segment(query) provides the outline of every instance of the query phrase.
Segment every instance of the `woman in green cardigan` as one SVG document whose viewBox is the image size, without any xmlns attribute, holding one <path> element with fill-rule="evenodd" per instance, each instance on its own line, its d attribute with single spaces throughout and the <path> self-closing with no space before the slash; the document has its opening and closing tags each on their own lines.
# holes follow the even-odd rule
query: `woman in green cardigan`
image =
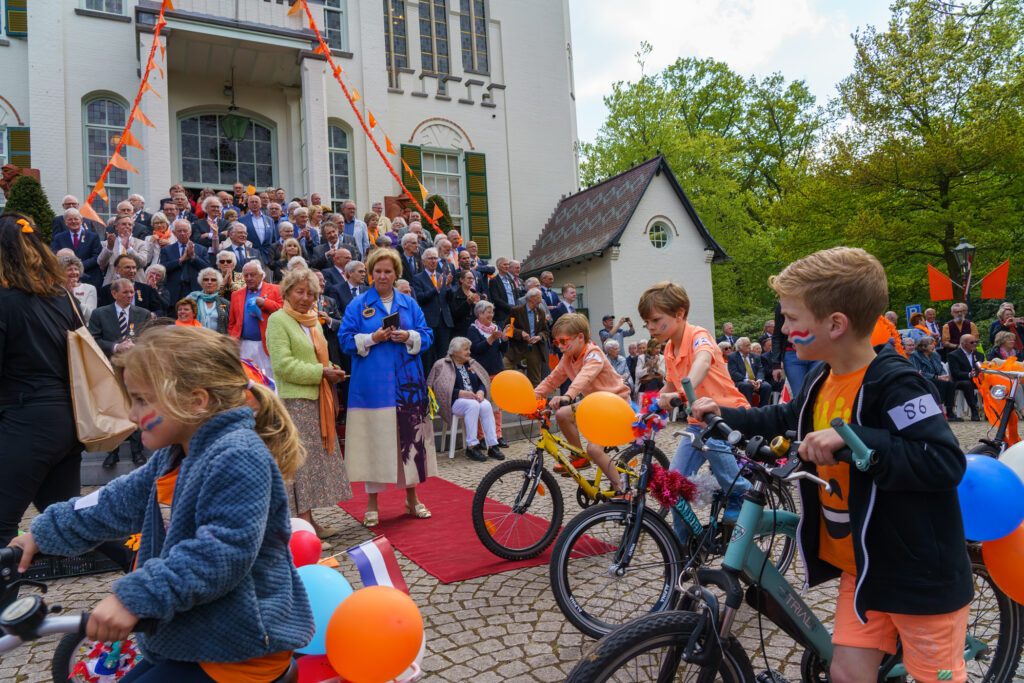
<svg viewBox="0 0 1024 683">
<path fill-rule="evenodd" d="M 309 269 L 296 269 L 288 274 L 279 286 L 285 305 L 269 317 L 266 333 L 267 344 L 278 392 L 297 427 L 306 455 L 305 462 L 288 486 L 288 498 L 294 515 L 311 523 L 320 538 L 328 538 L 336 534 L 336 530 L 317 525 L 310 514 L 313 508 L 330 507 L 353 496 L 335 434 L 336 403 L 333 385 L 344 379 L 344 372 L 330 363 L 326 341 L 322 333 L 320 316 L 314 306 L 320 291 L 319 279 Z"/>
</svg>

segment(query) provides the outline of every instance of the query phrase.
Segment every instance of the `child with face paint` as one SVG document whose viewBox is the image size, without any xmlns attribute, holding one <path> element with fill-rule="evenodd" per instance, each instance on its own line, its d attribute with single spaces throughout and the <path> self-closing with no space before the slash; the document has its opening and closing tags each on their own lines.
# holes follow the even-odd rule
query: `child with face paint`
<svg viewBox="0 0 1024 683">
<path fill-rule="evenodd" d="M 141 428 L 143 444 L 156 451 L 146 465 L 107 484 L 94 495 L 50 506 L 33 520 L 31 531 L 10 542 L 24 551 L 20 570 L 25 571 L 37 551 L 67 556 L 81 553 L 102 541 L 141 532 L 136 569 L 114 583 L 111 592 L 91 613 L 86 636 L 97 641 L 123 640 L 141 618 L 158 620 L 156 632 L 138 637 L 146 658 L 121 681 L 198 681 L 273 680 L 290 668 L 293 650 L 308 643 L 314 630 L 310 605 L 289 553 L 290 517 L 284 481 L 292 477 L 304 458 L 294 426 L 273 390 L 250 381 L 242 367 L 237 341 L 203 328 L 168 326 L 146 330 L 132 349 L 114 358 L 131 402 L 130 416 Z"/>
<path fill-rule="evenodd" d="M 917 681 L 966 680 L 963 650 L 973 583 L 956 489 L 967 463 L 939 405 L 935 388 L 887 343 L 887 334 L 875 348 L 871 337 L 888 302 L 887 275 L 878 260 L 861 249 L 839 247 L 815 253 L 791 264 L 768 282 L 779 296 L 787 334 L 800 360 L 821 361 L 807 376 L 799 393 L 790 403 L 743 410 L 703 398 L 693 404 L 694 418 L 716 413 L 746 435 L 774 436 L 797 429 L 803 467 L 831 484 L 831 494 L 809 481 L 801 479 L 802 518 L 798 538 L 809 586 L 840 578 L 833 635 L 835 654 L 830 668 L 833 680 L 874 682 L 883 654 L 895 652 L 898 635 L 902 642 L 904 666 Z M 833 453 L 846 445 L 829 423 L 840 416 L 876 455 L 864 472 L 834 460 Z"/>
<path fill-rule="evenodd" d="M 708 397 L 723 405 L 745 408 L 749 405 L 730 377 L 722 351 L 709 331 L 688 321 L 690 302 L 684 287 L 672 282 L 660 282 L 645 291 L 638 304 L 639 313 L 652 337 L 663 344 L 666 375 L 659 402 L 663 410 L 671 410 L 670 401 L 680 395 L 682 379 L 689 378 L 698 397 Z M 742 495 L 751 484 L 739 474 L 739 468 L 729 446 L 723 441 L 712 439 L 707 441 L 707 450 L 703 451 L 692 448 L 692 439 L 683 437 L 669 467 L 686 476 L 694 476 L 706 459 L 722 491 L 728 492 L 724 522 L 734 522 L 742 504 Z M 689 534 L 689 525 L 673 510 L 673 525 L 676 533 L 685 544 Z M 691 418 L 686 431 L 692 435 L 700 432 L 699 422 Z"/>
</svg>

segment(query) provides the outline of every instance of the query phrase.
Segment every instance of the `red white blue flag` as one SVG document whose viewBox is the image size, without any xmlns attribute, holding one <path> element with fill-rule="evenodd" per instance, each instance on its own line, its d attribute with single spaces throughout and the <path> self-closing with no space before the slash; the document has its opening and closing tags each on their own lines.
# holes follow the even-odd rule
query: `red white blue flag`
<svg viewBox="0 0 1024 683">
<path fill-rule="evenodd" d="M 384 536 L 379 536 L 371 540 L 350 548 L 346 552 L 358 569 L 364 587 L 380 585 L 389 586 L 400 590 L 408 594 L 409 591 L 390 543 Z"/>
</svg>

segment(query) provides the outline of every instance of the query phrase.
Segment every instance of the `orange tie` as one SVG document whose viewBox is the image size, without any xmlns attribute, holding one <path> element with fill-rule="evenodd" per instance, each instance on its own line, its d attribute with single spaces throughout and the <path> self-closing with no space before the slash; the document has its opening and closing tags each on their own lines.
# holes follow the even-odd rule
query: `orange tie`
<svg viewBox="0 0 1024 683">
<path fill-rule="evenodd" d="M 434 287 L 436 288 L 438 287 L 438 283 L 434 272 L 431 272 L 431 277 Z"/>
</svg>

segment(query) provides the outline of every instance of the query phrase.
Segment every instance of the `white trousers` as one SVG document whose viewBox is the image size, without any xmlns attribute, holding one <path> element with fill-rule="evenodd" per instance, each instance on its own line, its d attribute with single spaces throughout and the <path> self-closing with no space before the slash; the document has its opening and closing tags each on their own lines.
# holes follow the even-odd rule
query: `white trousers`
<svg viewBox="0 0 1024 683">
<path fill-rule="evenodd" d="M 459 398 L 453 403 L 452 410 L 453 414 L 463 417 L 465 424 L 466 447 L 473 447 L 479 443 L 478 435 L 478 423 L 482 427 L 487 447 L 497 445 L 496 425 L 491 405 L 488 401 L 480 402 L 474 399 Z"/>
<path fill-rule="evenodd" d="M 240 341 L 240 354 L 242 358 L 246 358 L 250 360 L 271 379 L 273 378 L 273 372 L 270 358 L 264 350 L 262 341 L 244 340 Z"/>
</svg>

